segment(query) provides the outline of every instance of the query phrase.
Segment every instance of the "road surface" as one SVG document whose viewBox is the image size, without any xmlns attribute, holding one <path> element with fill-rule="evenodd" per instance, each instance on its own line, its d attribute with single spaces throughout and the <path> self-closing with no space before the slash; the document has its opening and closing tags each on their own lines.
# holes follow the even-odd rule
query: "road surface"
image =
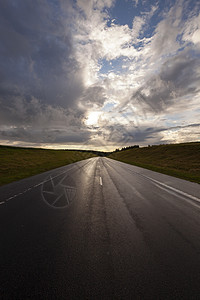
<svg viewBox="0 0 200 300">
<path fill-rule="evenodd" d="M 96 157 L 50 171 L 4 186 L 0 188 L 0 294 L 1 299 L 183 299 L 200 299 L 200 185 L 105 158 Z"/>
</svg>

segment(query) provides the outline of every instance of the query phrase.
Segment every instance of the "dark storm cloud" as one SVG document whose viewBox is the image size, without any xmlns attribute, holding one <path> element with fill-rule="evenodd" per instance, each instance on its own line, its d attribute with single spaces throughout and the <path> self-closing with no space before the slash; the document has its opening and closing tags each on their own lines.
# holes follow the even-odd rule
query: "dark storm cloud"
<svg viewBox="0 0 200 300">
<path fill-rule="evenodd" d="M 72 39 L 69 26 L 66 21 L 68 16 L 63 14 L 58 1 L 22 1 L 18 0 L 14 1 L 9 0 L 7 1 L 1 1 L 0 18 L 0 44 L 0 93 L 1 105 L 7 111 L 17 96 L 28 102 L 33 97 L 37 98 L 43 104 L 59 105 L 63 107 L 72 107 L 75 103 L 82 90 L 82 80 L 79 66 L 73 55 Z M 70 1 L 65 1 L 70 8 Z"/>
<path fill-rule="evenodd" d="M 111 141 L 115 144 L 120 145 L 132 145 L 142 143 L 147 143 L 145 144 L 151 143 L 155 144 L 160 143 L 169 142 L 169 140 L 163 140 L 164 134 L 164 133 L 169 131 L 170 130 L 177 131 L 185 129 L 189 129 L 193 128 L 193 130 L 197 128 L 199 131 L 200 123 L 194 123 L 196 124 L 191 124 L 182 126 L 160 127 L 159 126 L 155 127 L 151 127 L 139 126 L 141 127 L 122 125 L 116 124 L 112 126 L 106 126 L 105 125 L 104 130 L 99 131 L 99 136 L 104 138 L 102 139 L 107 142 Z"/>
<path fill-rule="evenodd" d="M 6 139 L 39 142 L 53 142 L 61 140 L 66 142 L 79 139 L 77 133 L 73 139 L 73 133 L 52 132 L 51 128 L 68 128 L 73 125 L 75 130 L 79 130 L 82 125 L 82 121 L 84 111 L 77 108 L 77 101 L 83 90 L 82 72 L 80 67 L 74 56 L 73 39 L 70 26 L 72 6 L 72 1 L 67 0 L 63 3 L 62 1 L 34 0 L 22 1 L 24 0 L 6 1 L 0 1 L 0 104 L 1 108 L 0 113 L 0 125 L 5 125 L 1 132 L 1 138 Z M 87 138 L 87 134 L 82 134 L 84 136 Z"/>
<path fill-rule="evenodd" d="M 106 138 L 109 142 L 110 139 L 113 143 L 124 145 L 131 144 L 135 144 L 143 142 L 147 142 L 148 144 L 148 140 L 151 139 L 158 137 L 158 132 L 162 131 L 161 129 L 157 130 L 155 128 L 150 130 L 141 126 L 140 128 L 137 127 L 131 128 L 124 125 L 123 126 L 119 125 L 115 125 L 117 126 L 111 126 L 107 128 L 107 129 L 109 133 Z"/>
<path fill-rule="evenodd" d="M 92 85 L 86 89 L 85 90 L 81 99 L 81 104 L 88 108 L 92 108 L 94 105 L 95 104 L 98 106 L 102 106 L 103 104 L 107 99 L 104 87 L 96 85 Z"/>
<path fill-rule="evenodd" d="M 69 144 L 78 143 L 82 143 L 89 140 L 91 137 L 91 133 L 86 130 L 82 129 L 83 130 L 77 130 L 73 127 L 69 127 L 65 129 L 61 130 L 57 130 L 46 128 L 39 128 L 25 127 L 21 127 L 17 126 L 19 127 L 9 128 L 5 128 L 1 130 L 0 131 L 0 139 L 5 141 L 9 140 L 10 142 L 13 141 L 23 141 L 27 143 L 46 144 L 44 143 L 57 144 L 63 144 L 67 143 Z"/>
<path fill-rule="evenodd" d="M 155 112 L 160 112 L 173 105 L 180 97 L 195 96 L 199 91 L 200 81 L 200 77 L 199 72 L 200 64 L 198 55 L 191 51 L 183 53 L 169 59 L 163 64 L 160 71 L 158 75 L 154 75 L 147 81 L 145 85 L 139 88 L 132 96 L 132 100 L 139 104 L 144 105 L 151 110 Z"/>
</svg>

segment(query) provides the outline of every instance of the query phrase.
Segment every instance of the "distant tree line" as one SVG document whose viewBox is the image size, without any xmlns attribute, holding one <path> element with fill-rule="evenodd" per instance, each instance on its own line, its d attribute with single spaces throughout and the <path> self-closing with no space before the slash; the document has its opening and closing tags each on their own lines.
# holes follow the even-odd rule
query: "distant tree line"
<svg viewBox="0 0 200 300">
<path fill-rule="evenodd" d="M 139 148 L 139 145 L 132 145 L 134 146 L 130 146 L 124 147 L 120 149 L 117 149 L 113 152 L 117 152 L 126 150 L 135 148 Z"/>
<path fill-rule="evenodd" d="M 107 156 L 113 152 L 106 152 L 93 150 L 89 150 L 77 149 L 65 149 L 65 151 L 74 151 L 83 152 L 87 152 L 92 153 L 98 156 Z"/>
<path fill-rule="evenodd" d="M 107 156 L 111 154 L 112 153 L 118 152 L 120 151 L 124 151 L 130 149 L 139 148 L 139 145 L 133 145 L 131 146 L 123 147 L 120 149 L 115 149 L 114 151 L 108 152 L 98 151 L 94 150 L 90 150 L 74 149 L 64 149 L 67 151 L 74 151 L 85 152 L 89 152 L 94 154 L 98 156 Z"/>
</svg>

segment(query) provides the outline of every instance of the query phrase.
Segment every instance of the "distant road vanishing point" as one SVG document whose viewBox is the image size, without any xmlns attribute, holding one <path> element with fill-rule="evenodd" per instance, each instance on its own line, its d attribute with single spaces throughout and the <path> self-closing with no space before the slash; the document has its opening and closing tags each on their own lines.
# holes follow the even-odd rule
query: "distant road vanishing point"
<svg viewBox="0 0 200 300">
<path fill-rule="evenodd" d="M 0 262 L 1 278 L 0 291 L 1 299 L 179 299 L 198 299 L 200 292 L 200 185 L 106 158 L 95 157 L 56 169 L 16 182 L 0 187 Z"/>
</svg>

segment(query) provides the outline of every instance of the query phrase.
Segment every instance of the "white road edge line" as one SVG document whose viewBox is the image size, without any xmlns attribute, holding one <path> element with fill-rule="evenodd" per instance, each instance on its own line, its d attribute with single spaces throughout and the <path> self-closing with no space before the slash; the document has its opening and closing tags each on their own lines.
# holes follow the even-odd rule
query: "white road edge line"
<svg viewBox="0 0 200 300">
<path fill-rule="evenodd" d="M 100 175 L 100 184 L 102 187 L 102 177 Z"/>
<path fill-rule="evenodd" d="M 50 179 L 46 180 L 43 181 L 30 187 L 22 192 L 20 192 L 17 194 L 13 196 L 11 196 L 3 201 L 4 202 L 0 202 L 0 205 L 5 203 L 6 202 L 7 202 L 23 194 L 24 194 L 29 191 L 51 180 L 63 174 L 69 172 L 67 171 L 71 171 L 74 167 L 73 165 L 73 167 L 66 171 L 66 170 L 53 177 L 50 176 Z M 50 169 L 49 172 L 51 171 Z"/>
<path fill-rule="evenodd" d="M 65 171 L 61 173 L 60 173 L 57 175 L 53 177 L 50 176 L 50 179 L 46 180 L 43 181 L 35 185 L 30 187 L 22 192 L 20 192 L 17 194 L 8 198 L 4 201 L 4 203 L 13 199 L 14 198 L 15 198 L 23 194 L 24 194 L 29 191 L 32 190 L 32 189 L 37 187 L 57 177 L 67 172 Z M 66 171 L 69 171 L 73 169 L 73 168 L 70 169 Z M 0 203 L 0 204 L 4 204 L 2 203 Z"/>
<path fill-rule="evenodd" d="M 165 184 L 160 182 L 145 175 L 142 175 L 145 177 L 161 186 L 168 189 L 173 191 L 181 195 L 191 199 L 200 203 L 200 198 L 198 198 L 182 191 L 180 190 Z"/>
<path fill-rule="evenodd" d="M 198 198 L 187 193 L 173 187 L 156 180 L 146 175 L 140 173 L 134 172 L 134 173 L 147 179 L 155 183 L 155 185 L 159 186 L 161 188 L 167 190 L 165 191 L 170 190 L 176 193 L 199 203 L 200 203 L 200 198 Z M 133 170 L 128 168 L 132 173 L 133 171 Z"/>
</svg>

